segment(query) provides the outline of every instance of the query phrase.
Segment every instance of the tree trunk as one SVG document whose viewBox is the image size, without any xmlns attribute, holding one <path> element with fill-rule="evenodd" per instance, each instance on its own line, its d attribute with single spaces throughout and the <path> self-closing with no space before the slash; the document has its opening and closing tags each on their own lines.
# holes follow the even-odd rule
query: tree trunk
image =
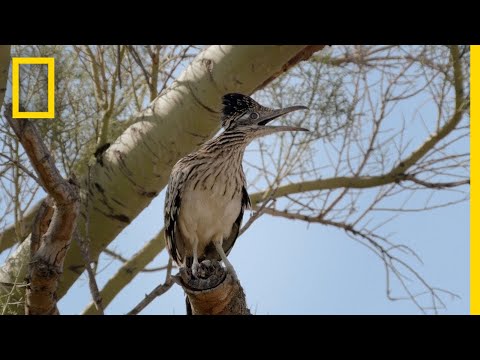
<svg viewBox="0 0 480 360">
<path fill-rule="evenodd" d="M 149 107 L 137 116 L 137 121 L 126 130 L 97 160 L 90 170 L 91 177 L 83 176 L 80 181 L 82 205 L 78 225 L 79 234 L 84 234 L 86 221 L 89 221 L 89 236 L 91 240 L 91 258 L 95 260 L 108 245 L 152 200 L 166 185 L 171 169 L 177 160 L 191 152 L 213 135 L 220 127 L 219 115 L 222 95 L 228 92 L 239 92 L 247 94 L 286 70 L 285 65 L 291 66 L 305 57 L 298 54 L 310 54 L 315 50 L 320 50 L 323 46 L 300 46 L 211 46 L 201 53 L 165 93 L 152 102 Z M 84 270 L 84 264 L 78 245 L 74 242 L 65 260 L 64 273 L 58 292 L 59 297 L 63 296 Z M 0 281 L 11 282 L 17 277 L 22 278 L 22 259 L 9 259 L 6 266 L 0 269 Z M 24 254 L 23 248 L 30 246 L 29 241 L 24 241 L 16 254 Z M 159 213 L 159 224 L 164 217 Z M 89 207 L 85 208 L 87 195 Z"/>
</svg>

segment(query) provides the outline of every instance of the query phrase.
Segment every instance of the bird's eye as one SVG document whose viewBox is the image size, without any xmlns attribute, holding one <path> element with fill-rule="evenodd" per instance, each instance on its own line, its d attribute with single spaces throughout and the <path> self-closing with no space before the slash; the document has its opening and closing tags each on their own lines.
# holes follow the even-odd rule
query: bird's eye
<svg viewBox="0 0 480 360">
<path fill-rule="evenodd" d="M 250 114 L 250 119 L 254 120 L 258 119 L 259 116 L 258 113 L 254 112 Z"/>
</svg>

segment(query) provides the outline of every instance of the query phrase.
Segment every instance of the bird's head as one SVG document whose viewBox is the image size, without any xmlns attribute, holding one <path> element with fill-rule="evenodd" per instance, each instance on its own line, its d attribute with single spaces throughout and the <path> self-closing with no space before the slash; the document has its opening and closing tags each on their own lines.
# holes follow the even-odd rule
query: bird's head
<svg viewBox="0 0 480 360">
<path fill-rule="evenodd" d="M 223 105 L 222 116 L 222 126 L 225 130 L 242 129 L 248 129 L 250 134 L 254 137 L 262 136 L 281 131 L 310 131 L 301 127 L 289 126 L 267 126 L 268 123 L 277 118 L 293 111 L 307 109 L 305 106 L 293 106 L 280 109 L 273 109 L 265 107 L 261 105 L 248 96 L 236 93 L 230 93 L 223 96 L 222 101 Z"/>
</svg>

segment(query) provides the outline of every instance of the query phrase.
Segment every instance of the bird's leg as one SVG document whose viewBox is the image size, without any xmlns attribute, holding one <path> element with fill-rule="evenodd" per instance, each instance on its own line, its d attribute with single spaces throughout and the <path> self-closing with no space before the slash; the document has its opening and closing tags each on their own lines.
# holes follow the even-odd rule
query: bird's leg
<svg viewBox="0 0 480 360">
<path fill-rule="evenodd" d="M 236 273 L 232 265 L 228 259 L 223 249 L 222 242 L 220 242 L 214 241 L 214 245 L 223 262 L 224 263 L 226 268 L 231 274 L 234 280 L 238 280 Z"/>
<path fill-rule="evenodd" d="M 195 277 L 197 277 L 199 267 L 198 256 L 198 238 L 195 237 L 193 241 L 193 256 L 192 271 L 192 275 Z"/>
</svg>

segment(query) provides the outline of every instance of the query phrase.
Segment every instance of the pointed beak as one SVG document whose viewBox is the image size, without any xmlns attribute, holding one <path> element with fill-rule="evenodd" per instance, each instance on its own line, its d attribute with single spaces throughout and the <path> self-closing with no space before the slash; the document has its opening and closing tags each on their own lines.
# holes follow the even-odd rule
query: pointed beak
<svg viewBox="0 0 480 360">
<path fill-rule="evenodd" d="M 281 116 L 297 110 L 305 110 L 309 108 L 305 106 L 291 106 L 283 109 L 271 110 L 261 115 L 257 121 L 257 125 L 263 126 L 274 131 L 271 132 L 284 131 L 310 131 L 304 128 L 292 126 L 265 126 L 270 122 L 275 119 Z"/>
</svg>

